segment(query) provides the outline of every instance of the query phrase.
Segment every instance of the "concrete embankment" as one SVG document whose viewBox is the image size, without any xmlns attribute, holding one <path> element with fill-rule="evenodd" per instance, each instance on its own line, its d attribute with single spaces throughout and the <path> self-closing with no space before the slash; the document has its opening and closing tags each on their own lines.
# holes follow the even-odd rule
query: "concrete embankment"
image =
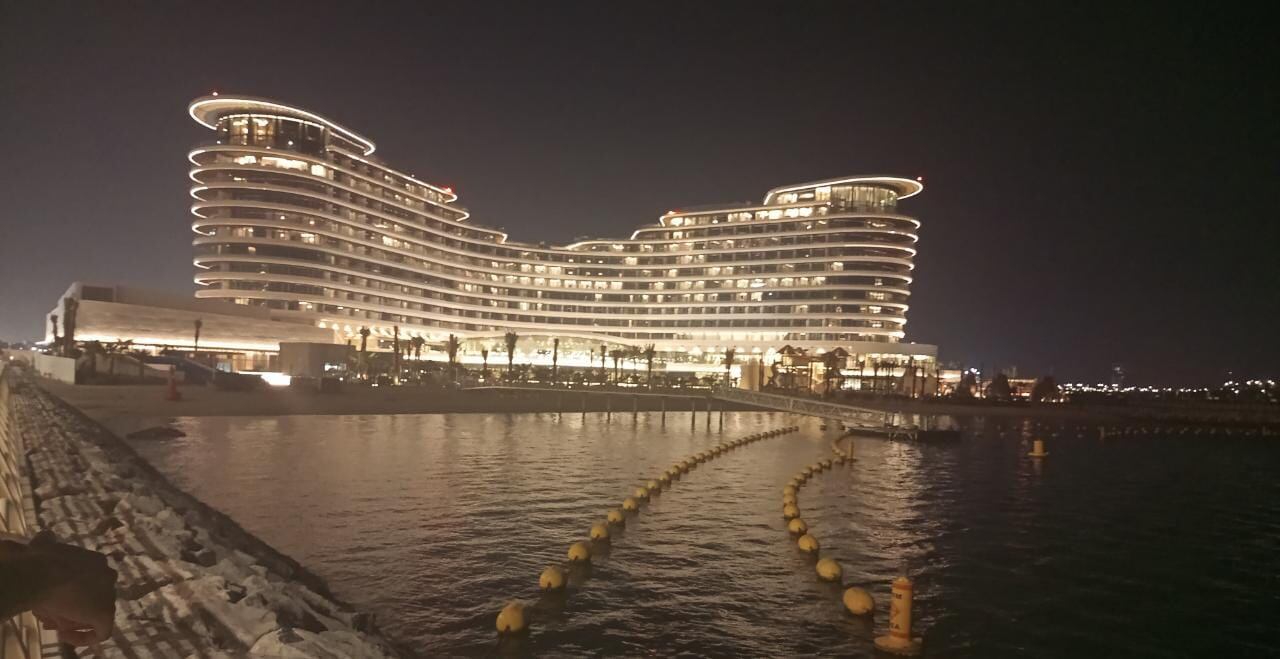
<svg viewBox="0 0 1280 659">
<path fill-rule="evenodd" d="M 40 385 L 121 436 L 150 427 L 164 425 L 169 418 L 185 416 L 263 416 L 331 414 L 336 415 L 369 414 L 606 412 L 656 411 L 687 412 L 695 405 L 699 414 L 705 412 L 708 402 L 705 391 L 659 395 L 635 390 L 496 388 L 453 390 L 411 386 L 389 387 L 351 386 L 339 393 L 322 393 L 288 387 L 272 387 L 250 392 L 223 391 L 207 386 L 181 386 L 182 401 L 165 401 L 164 387 L 141 385 L 72 385 L 41 379 Z M 720 401 L 711 401 L 712 409 L 754 409 Z"/>
<path fill-rule="evenodd" d="M 41 390 L 30 377 L 12 368 L 0 376 L 0 440 L 20 449 L 25 460 L 22 477 L 29 478 L 38 528 L 51 530 L 60 540 L 105 553 L 119 574 L 115 635 L 98 650 L 81 650 L 83 657 L 322 657 L 379 658 L 405 655 L 380 636 L 369 617 L 336 600 L 321 580 L 236 525 L 230 519 L 175 488 L 114 435 L 67 404 Z"/>
</svg>

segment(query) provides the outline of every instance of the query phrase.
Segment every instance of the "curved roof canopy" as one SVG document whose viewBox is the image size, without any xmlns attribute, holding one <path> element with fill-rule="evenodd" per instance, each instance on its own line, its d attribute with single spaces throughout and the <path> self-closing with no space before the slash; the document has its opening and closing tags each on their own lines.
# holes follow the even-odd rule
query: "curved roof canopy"
<svg viewBox="0 0 1280 659">
<path fill-rule="evenodd" d="M 372 154 L 376 147 L 372 141 L 322 116 L 305 110 L 266 99 L 246 96 L 222 96 L 212 95 L 195 99 L 189 107 L 189 114 L 194 120 L 208 128 L 213 129 L 220 118 L 227 115 L 247 113 L 283 116 L 319 124 L 353 142 L 363 148 L 363 155 Z"/>
<path fill-rule="evenodd" d="M 764 204 L 768 205 L 774 196 L 781 193 L 810 189 L 823 186 L 851 184 L 864 184 L 892 189 L 897 193 L 899 200 L 916 195 L 923 190 L 923 183 L 918 180 L 889 176 L 865 175 L 863 176 L 848 176 L 780 187 L 769 190 L 764 199 Z"/>
</svg>

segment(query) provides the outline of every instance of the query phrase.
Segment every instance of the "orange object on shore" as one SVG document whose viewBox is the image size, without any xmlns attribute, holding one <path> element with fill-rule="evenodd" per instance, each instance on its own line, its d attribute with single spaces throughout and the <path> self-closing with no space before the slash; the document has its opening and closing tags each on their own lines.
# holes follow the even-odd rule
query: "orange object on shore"
<svg viewBox="0 0 1280 659">
<path fill-rule="evenodd" d="M 165 400 L 170 401 L 182 401 L 182 396 L 177 388 L 173 370 L 170 369 L 167 386 L 167 390 L 165 396 Z"/>
</svg>

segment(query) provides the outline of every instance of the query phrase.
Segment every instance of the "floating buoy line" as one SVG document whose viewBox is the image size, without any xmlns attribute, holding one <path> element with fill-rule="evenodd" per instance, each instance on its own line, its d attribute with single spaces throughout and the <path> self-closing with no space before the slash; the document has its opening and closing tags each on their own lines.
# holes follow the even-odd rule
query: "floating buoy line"
<svg viewBox="0 0 1280 659">
<path fill-rule="evenodd" d="M 589 565 L 593 554 L 604 550 L 611 540 L 612 530 L 625 526 L 628 517 L 639 515 L 643 504 L 662 491 L 669 488 L 698 466 L 748 444 L 799 431 L 799 426 L 788 426 L 722 442 L 706 450 L 692 454 L 678 461 L 656 478 L 649 479 L 642 485 L 635 488 L 630 496 L 625 497 L 619 506 L 606 511 L 605 522 L 592 523 L 589 532 L 590 541 L 574 541 L 567 551 L 567 561 L 570 566 Z M 527 632 L 531 617 L 524 603 L 513 599 L 505 605 L 496 617 L 496 628 L 500 635 L 513 635 Z M 539 589 L 545 593 L 566 594 L 569 581 L 567 571 L 561 564 L 545 567 L 538 579 Z"/>
<path fill-rule="evenodd" d="M 831 442 L 831 449 L 836 457 L 823 459 L 799 471 L 783 488 L 782 513 L 787 525 L 787 531 L 794 540 L 798 550 L 815 560 L 814 570 L 819 580 L 842 585 L 843 569 L 836 559 L 821 556 L 821 545 L 808 523 L 802 518 L 799 502 L 799 493 L 806 484 L 816 476 L 839 465 L 849 465 L 855 462 L 851 433 L 847 433 Z M 900 576 L 893 582 L 890 606 L 889 634 L 875 638 L 875 646 L 882 651 L 904 655 L 917 655 L 922 649 L 921 639 L 911 637 L 912 584 L 906 576 Z M 843 587 L 841 603 L 846 611 L 855 616 L 869 616 L 875 612 L 875 601 L 868 591 L 856 586 Z M 841 448 L 840 441 L 849 440 L 848 449 Z"/>
</svg>

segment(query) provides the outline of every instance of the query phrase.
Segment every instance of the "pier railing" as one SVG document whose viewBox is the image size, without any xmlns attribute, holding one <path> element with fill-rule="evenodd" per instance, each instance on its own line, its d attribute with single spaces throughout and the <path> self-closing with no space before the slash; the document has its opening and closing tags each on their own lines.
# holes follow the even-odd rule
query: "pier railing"
<svg viewBox="0 0 1280 659">
<path fill-rule="evenodd" d="M 15 429 L 10 408 L 10 389 L 13 383 L 12 367 L 7 364 L 0 364 L 0 539 L 30 537 L 35 517 L 28 480 L 24 477 L 22 439 Z M 46 656 L 58 656 L 51 634 L 42 631 L 35 617 L 29 612 L 0 622 L 0 659 L 39 659 Z"/>
<path fill-rule="evenodd" d="M 782 411 L 803 414 L 841 421 L 847 425 L 858 428 L 883 430 L 892 429 L 908 432 L 915 430 L 919 425 L 916 416 L 807 398 L 733 388 L 717 388 L 712 395 L 722 400 Z"/>
</svg>

